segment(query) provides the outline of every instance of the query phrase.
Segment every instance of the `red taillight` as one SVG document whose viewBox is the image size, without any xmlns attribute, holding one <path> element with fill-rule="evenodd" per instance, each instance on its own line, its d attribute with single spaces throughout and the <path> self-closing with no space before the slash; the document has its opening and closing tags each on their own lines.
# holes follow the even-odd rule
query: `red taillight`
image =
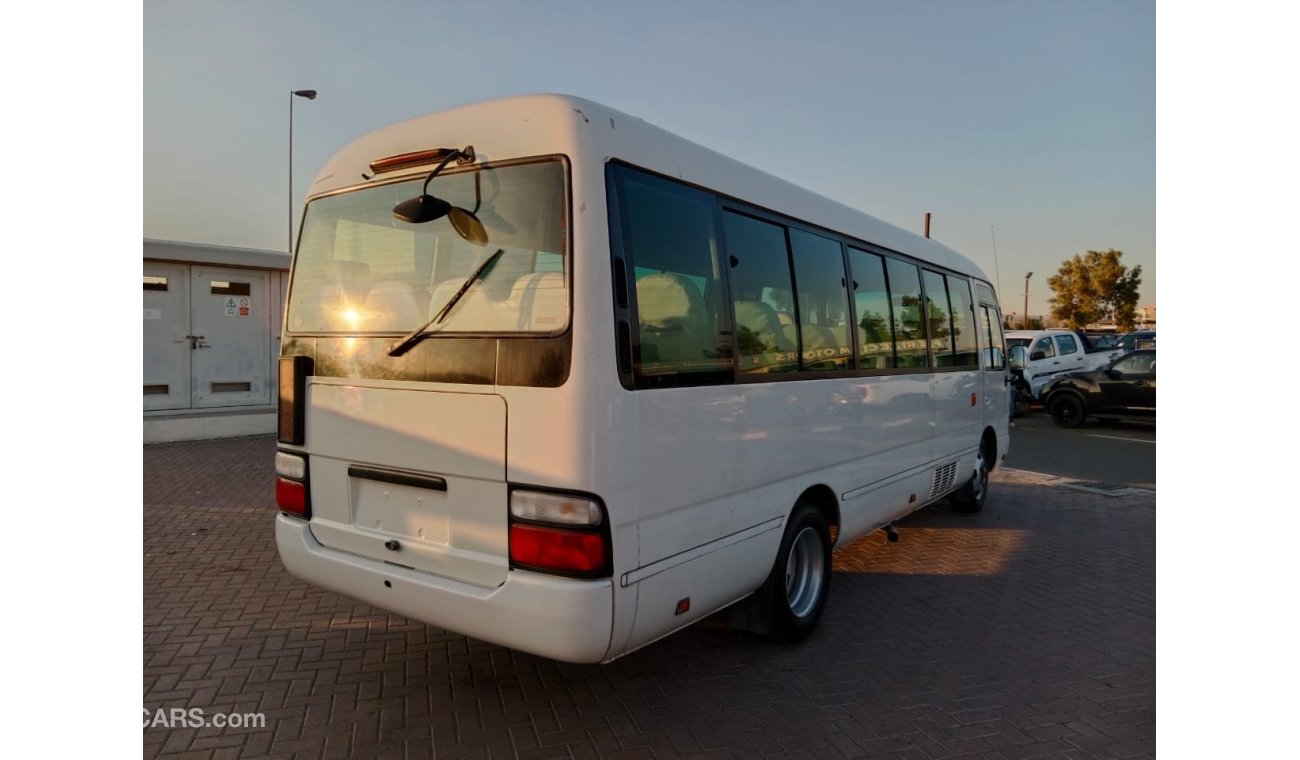
<svg viewBox="0 0 1300 760">
<path fill-rule="evenodd" d="M 510 554 L 512 562 L 518 565 L 547 570 L 576 573 L 592 573 L 600 570 L 605 566 L 606 556 L 605 539 L 601 533 L 589 531 L 579 531 L 550 528 L 528 524 L 516 523 L 510 527 Z"/>
<path fill-rule="evenodd" d="M 276 503 L 281 511 L 309 519 L 306 487 L 304 483 L 293 481 L 283 478 L 277 478 L 275 488 Z"/>
</svg>

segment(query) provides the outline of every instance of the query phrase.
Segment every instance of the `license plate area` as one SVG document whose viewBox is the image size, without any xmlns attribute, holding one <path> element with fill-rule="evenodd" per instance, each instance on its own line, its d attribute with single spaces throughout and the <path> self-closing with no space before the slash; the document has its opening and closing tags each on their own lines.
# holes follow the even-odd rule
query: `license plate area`
<svg viewBox="0 0 1300 760">
<path fill-rule="evenodd" d="M 360 531 L 407 540 L 445 546 L 449 541 L 449 507 L 447 485 L 442 479 L 381 471 L 350 468 L 348 481 L 354 526 Z"/>
</svg>

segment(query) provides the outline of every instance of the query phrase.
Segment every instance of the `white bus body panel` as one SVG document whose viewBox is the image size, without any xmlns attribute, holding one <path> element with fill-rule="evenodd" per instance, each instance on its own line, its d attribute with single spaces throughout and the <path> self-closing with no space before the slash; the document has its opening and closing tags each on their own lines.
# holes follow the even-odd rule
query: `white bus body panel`
<svg viewBox="0 0 1300 760">
<path fill-rule="evenodd" d="M 388 382 L 315 378 L 309 387 L 306 426 L 310 432 L 311 531 L 322 545 L 381 562 L 393 563 L 484 588 L 496 587 L 505 581 L 508 570 L 507 498 L 505 476 L 506 406 L 500 396 L 460 392 L 454 393 L 391 386 Z M 350 476 L 352 467 L 371 467 L 445 479 L 446 490 L 435 490 Z M 397 551 L 385 547 L 392 539 L 400 543 Z"/>
<path fill-rule="evenodd" d="M 603 660 L 609 648 L 612 607 L 612 585 L 609 580 L 579 581 L 514 570 L 502 585 L 489 589 L 359 557 L 325 547 L 316 540 L 307 522 L 280 514 L 276 524 L 277 547 L 285 567 L 296 576 L 318 586 L 436 626 L 446 626 L 459 633 L 563 661 L 593 663 Z"/>
<path fill-rule="evenodd" d="M 374 159 L 436 147 L 473 145 L 481 163 L 560 153 L 570 159 L 571 215 L 572 354 L 569 377 L 559 388 L 411 385 L 405 396 L 455 388 L 457 402 L 490 393 L 508 414 L 501 457 L 459 437 L 474 426 L 468 414 L 449 432 L 394 417 L 391 444 L 414 466 L 424 446 L 463 456 L 464 478 L 486 482 L 500 461 L 505 482 L 583 491 L 601 496 L 611 525 L 613 575 L 604 582 L 574 581 L 502 569 L 504 580 L 495 593 L 453 577 L 408 570 L 324 548 L 290 518 L 281 517 L 278 535 L 287 567 L 304 579 L 421 620 L 508 646 L 571 661 L 589 661 L 603 640 L 601 659 L 618 658 L 754 591 L 770 571 L 788 514 L 801 494 L 816 487 L 832 494 L 840 519 L 841 544 L 930 502 L 935 468 L 956 461 L 956 487 L 970 476 L 981 434 L 980 416 L 996 431 L 1001 455 L 1008 441 L 1005 415 L 981 414 L 981 382 L 973 372 L 931 373 L 628 392 L 618 381 L 605 168 L 613 158 L 987 280 L 980 268 L 951 249 L 846 207 L 604 106 L 568 96 L 538 95 L 489 102 L 416 119 L 371 133 L 344 148 L 321 170 L 310 191 L 316 195 L 364 185 Z M 522 600 L 514 590 L 555 589 L 568 622 L 536 619 L 547 598 Z M 326 455 L 394 466 L 397 460 L 357 444 Z M 308 421 L 314 500 L 317 444 L 325 435 Z M 483 557 L 506 557 L 507 546 L 490 537 L 479 548 Z M 381 584 L 393 568 L 409 593 L 398 596 Z M 502 523 L 481 526 L 494 535 L 506 536 L 505 496 L 496 511 Z M 337 399 L 321 406 L 337 421 L 358 416 L 339 413 Z M 424 177 L 426 166 L 381 175 Z M 486 405 L 474 412 L 489 414 L 491 431 L 497 431 L 496 414 Z M 676 603 L 690 596 L 690 612 L 677 616 Z M 524 605 L 513 618 L 504 611 L 515 602 Z M 560 633 L 534 640 L 550 624 Z M 572 587 L 577 602 L 557 590 Z"/>
</svg>

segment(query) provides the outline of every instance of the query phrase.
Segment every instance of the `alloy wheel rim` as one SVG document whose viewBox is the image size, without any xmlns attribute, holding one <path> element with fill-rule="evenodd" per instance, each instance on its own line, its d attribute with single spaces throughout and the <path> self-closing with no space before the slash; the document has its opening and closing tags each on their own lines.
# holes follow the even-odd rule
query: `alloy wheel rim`
<svg viewBox="0 0 1300 760">
<path fill-rule="evenodd" d="M 805 617 L 811 612 L 819 597 L 824 580 L 824 569 L 821 537 L 813 527 L 804 527 L 793 542 L 788 556 L 785 579 L 787 602 L 792 613 L 799 618 Z"/>
</svg>

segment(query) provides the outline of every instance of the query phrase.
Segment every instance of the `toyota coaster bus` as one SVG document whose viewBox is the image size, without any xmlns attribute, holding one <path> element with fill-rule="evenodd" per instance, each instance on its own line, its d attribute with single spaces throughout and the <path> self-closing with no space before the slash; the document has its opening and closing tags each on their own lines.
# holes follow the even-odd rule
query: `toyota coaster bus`
<svg viewBox="0 0 1300 760">
<path fill-rule="evenodd" d="M 276 492 L 278 551 L 288 571 L 307 582 L 441 628 L 557 660 L 605 663 L 732 605 L 735 619 L 787 641 L 805 637 L 819 621 L 831 582 L 831 551 L 943 497 L 972 513 L 984 504 L 990 470 L 1007 454 L 1009 397 L 999 306 L 987 277 L 972 261 L 941 245 L 804 190 L 610 108 L 567 96 L 538 94 L 471 105 L 390 126 L 357 139 L 328 160 L 309 190 L 293 264 L 282 338 Z"/>
</svg>

